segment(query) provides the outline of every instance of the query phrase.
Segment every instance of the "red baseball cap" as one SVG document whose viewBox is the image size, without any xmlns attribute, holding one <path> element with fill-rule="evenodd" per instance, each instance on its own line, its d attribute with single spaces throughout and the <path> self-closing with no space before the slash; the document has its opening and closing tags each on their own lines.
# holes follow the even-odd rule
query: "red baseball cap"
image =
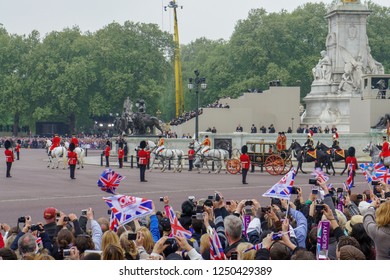
<svg viewBox="0 0 390 280">
<path fill-rule="evenodd" d="M 46 208 L 43 215 L 44 219 L 51 219 L 55 217 L 56 215 L 57 209 L 53 207 L 49 207 L 47 208 Z"/>
</svg>

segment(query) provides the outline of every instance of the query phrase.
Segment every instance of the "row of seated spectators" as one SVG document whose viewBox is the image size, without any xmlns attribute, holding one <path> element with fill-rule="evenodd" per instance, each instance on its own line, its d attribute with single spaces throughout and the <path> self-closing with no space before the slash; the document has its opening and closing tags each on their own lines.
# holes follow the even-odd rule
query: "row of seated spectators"
<svg viewBox="0 0 390 280">
<path fill-rule="evenodd" d="M 180 116 L 170 121 L 170 125 L 179 125 L 186 122 L 187 121 L 195 117 L 196 117 L 196 111 L 191 111 L 189 112 L 185 112 Z M 203 110 L 201 107 L 198 111 L 198 113 L 200 116 L 203 112 Z"/>
</svg>

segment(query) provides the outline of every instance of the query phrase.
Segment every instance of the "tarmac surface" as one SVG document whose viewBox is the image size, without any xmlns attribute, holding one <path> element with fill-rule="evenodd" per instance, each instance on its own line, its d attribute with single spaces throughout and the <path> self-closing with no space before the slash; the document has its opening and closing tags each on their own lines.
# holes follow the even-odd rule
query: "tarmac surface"
<svg viewBox="0 0 390 280">
<path fill-rule="evenodd" d="M 46 207 L 54 207 L 66 214 L 75 213 L 78 217 L 83 209 L 92 207 L 95 213 L 95 219 L 104 216 L 108 217 L 107 211 L 109 208 L 102 198 L 111 196 L 108 193 L 101 191 L 97 184 L 100 174 L 106 167 L 100 166 L 100 150 L 89 150 L 84 169 L 76 170 L 76 179 L 71 181 L 68 169 L 53 169 L 47 168 L 47 156 L 44 149 L 22 149 L 20 155 L 20 160 L 13 163 L 11 172 L 12 178 L 6 178 L 5 161 L 0 168 L 0 223 L 6 223 L 12 226 L 16 225 L 18 217 L 30 215 L 34 223 L 43 222 L 43 212 Z M 163 204 L 158 200 L 162 196 L 168 195 L 174 210 L 181 210 L 181 203 L 191 195 L 198 199 L 213 195 L 215 191 L 220 191 L 226 200 L 234 199 L 238 200 L 255 198 L 264 206 L 268 205 L 270 199 L 262 196 L 269 188 L 281 179 L 282 175 L 272 176 L 265 172 L 261 173 L 258 167 L 254 173 L 249 173 L 247 179 L 248 185 L 241 184 L 241 174 L 234 175 L 227 173 L 223 170 L 220 174 L 208 173 L 204 171 L 200 174 L 196 171 L 189 172 L 186 167 L 181 173 L 175 173 L 171 170 L 167 170 L 163 173 L 157 169 L 146 171 L 146 183 L 139 182 L 139 171 L 136 167 L 132 168 L 126 163 L 124 169 L 118 169 L 115 161 L 111 157 L 111 165 L 114 170 L 126 177 L 120 184 L 117 190 L 118 194 L 137 196 L 154 200 L 157 210 L 163 210 Z M 304 165 L 304 169 L 308 174 L 299 173 L 295 179 L 295 185 L 303 188 L 305 200 L 311 191 L 308 181 L 312 177 L 313 163 Z M 360 193 L 364 190 L 369 188 L 362 174 L 359 171 L 355 178 L 355 184 L 354 193 Z M 341 187 L 343 182 L 347 179 L 347 175 L 339 176 L 341 170 L 337 170 L 338 174 L 329 178 L 335 188 Z"/>
</svg>

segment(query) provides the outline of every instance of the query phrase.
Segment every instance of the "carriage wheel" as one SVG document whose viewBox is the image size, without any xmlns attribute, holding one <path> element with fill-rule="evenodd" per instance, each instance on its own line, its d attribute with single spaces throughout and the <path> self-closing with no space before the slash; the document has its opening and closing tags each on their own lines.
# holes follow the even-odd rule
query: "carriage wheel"
<svg viewBox="0 0 390 280">
<path fill-rule="evenodd" d="M 226 166 L 227 171 L 231 174 L 237 174 L 241 169 L 241 164 L 239 160 L 235 159 L 232 159 L 227 161 Z"/>
<path fill-rule="evenodd" d="M 284 175 L 286 174 L 292 169 L 293 165 L 291 159 L 292 158 L 287 158 L 289 159 L 284 160 L 284 168 L 282 172 L 279 174 Z"/>
<path fill-rule="evenodd" d="M 278 155 L 271 155 L 267 157 L 265 161 L 264 166 L 267 172 L 272 175 L 280 175 L 284 168 L 284 160 Z"/>
</svg>

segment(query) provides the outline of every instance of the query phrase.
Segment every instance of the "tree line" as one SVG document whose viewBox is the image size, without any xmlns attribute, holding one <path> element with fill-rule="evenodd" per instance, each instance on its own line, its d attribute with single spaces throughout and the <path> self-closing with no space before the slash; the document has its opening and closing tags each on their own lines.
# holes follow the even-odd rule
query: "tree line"
<svg viewBox="0 0 390 280">
<path fill-rule="evenodd" d="M 35 30 L 27 35 L 9 34 L 4 26 L 0 27 L 0 123 L 13 125 L 13 134 L 17 135 L 18 127 L 27 126 L 34 128 L 36 121 L 61 121 L 69 124 L 70 132 L 88 132 L 93 126 L 94 117 L 122 113 L 124 100 L 128 97 L 134 102 L 140 97 L 146 101 L 148 114 L 154 115 L 160 110 L 162 120 L 167 122 L 175 116 L 174 47 L 172 35 L 159 29 L 158 25 L 127 21 L 123 24 L 112 23 L 95 32 L 83 32 L 77 27 L 52 32 L 43 37 Z M 267 90 L 269 80 L 281 80 L 283 86 L 301 86 L 301 99 L 309 93 L 312 80 L 311 70 L 318 60 L 320 51 L 324 49 L 328 27 L 325 17 L 328 6 L 323 3 L 307 3 L 290 12 L 283 10 L 277 13 L 269 13 L 263 9 L 252 9 L 246 19 L 238 21 L 229 40 L 212 40 L 200 38 L 186 45 L 181 45 L 185 110 L 190 111 L 196 108 L 195 95 L 189 93 L 187 87 L 188 77 L 194 77 L 195 68 L 207 79 L 208 89 L 200 97 L 201 105 L 207 105 L 222 97 L 237 97 L 249 89 Z M 368 19 L 367 32 L 373 57 L 389 69 L 390 61 L 390 9 L 368 2 L 369 7 L 372 12 Z"/>
</svg>

